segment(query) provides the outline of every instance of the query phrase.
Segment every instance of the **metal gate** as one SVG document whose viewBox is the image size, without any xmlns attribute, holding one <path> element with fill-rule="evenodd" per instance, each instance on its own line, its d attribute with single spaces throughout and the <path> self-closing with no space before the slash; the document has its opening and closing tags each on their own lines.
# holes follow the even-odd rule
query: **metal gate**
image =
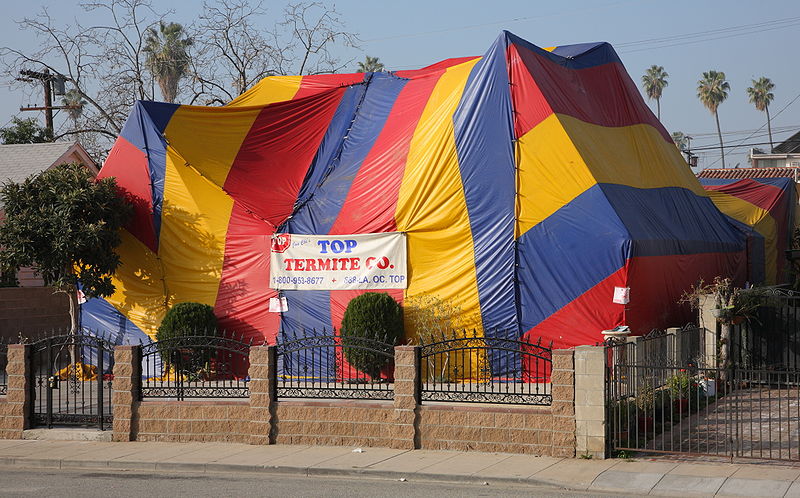
<svg viewBox="0 0 800 498">
<path fill-rule="evenodd" d="M 631 343 L 611 343 L 607 345 L 606 395 L 607 403 L 606 427 L 609 449 L 615 452 L 631 452 L 709 455 L 728 458 L 755 458 L 800 462 L 800 372 L 776 368 L 743 368 L 737 365 L 719 369 L 717 358 L 702 355 L 703 348 L 690 347 L 688 353 L 680 347 L 681 335 L 698 335 L 701 341 L 681 341 L 686 345 L 702 342 L 702 330 L 687 328 L 672 336 L 654 334 Z M 659 351 L 658 355 L 647 354 L 651 351 Z"/>
<path fill-rule="evenodd" d="M 100 337 L 84 333 L 77 333 L 45 338 L 31 344 L 31 410 L 30 417 L 33 427 L 74 426 L 95 427 L 101 430 L 111 429 L 113 417 L 112 406 L 112 390 L 113 344 Z"/>
</svg>

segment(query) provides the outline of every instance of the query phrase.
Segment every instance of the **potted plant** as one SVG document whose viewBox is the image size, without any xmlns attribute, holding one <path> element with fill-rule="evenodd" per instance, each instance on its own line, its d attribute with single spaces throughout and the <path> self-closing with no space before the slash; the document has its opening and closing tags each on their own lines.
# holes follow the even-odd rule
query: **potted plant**
<svg viewBox="0 0 800 498">
<path fill-rule="evenodd" d="M 673 408 L 681 414 L 685 413 L 689 411 L 689 399 L 693 383 L 691 377 L 683 369 L 680 372 L 667 379 L 667 386 L 670 392 L 673 402 Z"/>
<path fill-rule="evenodd" d="M 639 388 L 639 392 L 635 400 L 635 403 L 637 411 L 637 420 L 639 431 L 643 430 L 645 434 L 653 432 L 654 426 L 654 407 L 655 393 L 653 388 L 649 382 L 647 382 Z"/>
</svg>

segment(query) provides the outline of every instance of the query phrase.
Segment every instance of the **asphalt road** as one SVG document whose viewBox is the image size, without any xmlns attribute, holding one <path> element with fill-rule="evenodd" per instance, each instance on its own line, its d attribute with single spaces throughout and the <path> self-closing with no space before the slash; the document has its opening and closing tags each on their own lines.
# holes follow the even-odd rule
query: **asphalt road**
<svg viewBox="0 0 800 498">
<path fill-rule="evenodd" d="M 140 497 L 242 497 L 246 496 L 305 497 L 337 497 L 358 498 L 432 496 L 437 498 L 495 496 L 527 496 L 566 497 L 613 496 L 609 494 L 585 493 L 521 485 L 467 484 L 436 482 L 417 482 L 360 478 L 324 477 L 304 477 L 270 474 L 259 476 L 249 474 L 149 473 L 118 471 L 105 472 L 9 468 L 0 467 L 0 496 L 29 497 L 78 497 L 83 498 Z"/>
</svg>

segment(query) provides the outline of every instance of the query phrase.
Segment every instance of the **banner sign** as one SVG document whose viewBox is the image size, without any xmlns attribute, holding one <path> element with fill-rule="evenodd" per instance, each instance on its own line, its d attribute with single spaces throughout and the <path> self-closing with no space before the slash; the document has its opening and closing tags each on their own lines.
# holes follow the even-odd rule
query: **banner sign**
<svg viewBox="0 0 800 498">
<path fill-rule="evenodd" d="M 325 236 L 319 235 L 273 234 L 270 262 L 270 287 L 277 290 L 341 290 L 364 289 L 407 289 L 406 238 L 404 233 L 387 233 Z"/>
</svg>

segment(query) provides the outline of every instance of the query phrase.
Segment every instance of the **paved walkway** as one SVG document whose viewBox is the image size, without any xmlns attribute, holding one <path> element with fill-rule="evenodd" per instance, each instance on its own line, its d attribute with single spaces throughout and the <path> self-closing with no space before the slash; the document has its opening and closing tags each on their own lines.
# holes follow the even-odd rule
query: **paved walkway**
<svg viewBox="0 0 800 498">
<path fill-rule="evenodd" d="M 0 440 L 0 465 L 29 468 L 86 469 L 228 473 L 280 473 L 311 476 L 336 475 L 415 481 L 496 482 L 528 483 L 567 489 L 667 496 L 740 496 L 761 497 L 800 496 L 800 468 L 769 463 L 743 464 L 637 460 L 629 461 L 617 459 L 605 460 L 565 459 L 491 453 L 416 450 L 412 451 L 375 448 L 320 447 L 285 445 L 258 446 L 216 443 L 152 443 L 140 442 L 122 443 L 75 441 Z"/>
</svg>

